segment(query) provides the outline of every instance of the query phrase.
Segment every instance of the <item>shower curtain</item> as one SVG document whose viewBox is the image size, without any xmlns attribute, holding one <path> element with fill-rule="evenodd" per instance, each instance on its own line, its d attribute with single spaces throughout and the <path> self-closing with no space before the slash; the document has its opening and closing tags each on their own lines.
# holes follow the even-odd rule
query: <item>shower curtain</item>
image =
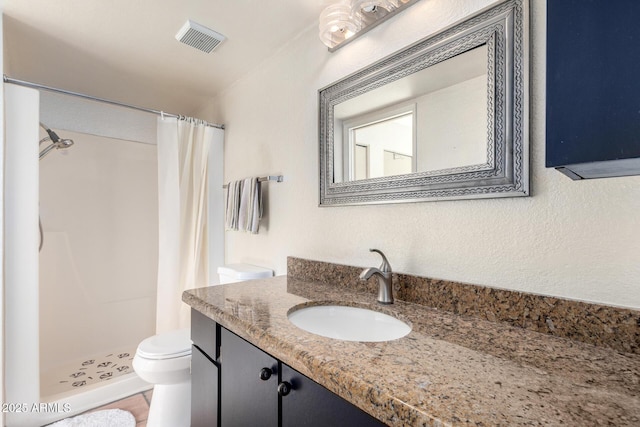
<svg viewBox="0 0 640 427">
<path fill-rule="evenodd" d="M 158 283 L 156 322 L 156 334 L 189 326 L 190 312 L 188 306 L 182 302 L 181 295 L 184 290 L 208 285 L 208 232 L 207 228 L 208 192 L 208 155 L 213 139 L 215 130 L 202 121 L 188 118 L 182 119 L 159 117 L 157 124 L 158 149 L 159 217 L 159 238 Z"/>
</svg>

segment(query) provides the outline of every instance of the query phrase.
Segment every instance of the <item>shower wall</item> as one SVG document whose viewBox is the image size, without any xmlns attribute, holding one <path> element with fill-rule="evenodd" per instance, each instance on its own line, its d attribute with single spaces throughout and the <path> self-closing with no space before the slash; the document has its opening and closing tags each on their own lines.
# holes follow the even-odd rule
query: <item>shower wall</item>
<svg viewBox="0 0 640 427">
<path fill-rule="evenodd" d="M 44 243 L 40 256 L 40 369 L 43 376 L 75 361 L 118 350 L 134 350 L 141 340 L 154 334 L 158 240 L 158 200 L 156 146 L 148 144 L 55 129 L 61 137 L 74 139 L 75 143 L 70 149 L 55 151 L 40 161 L 40 212 L 44 235 Z M 42 384 L 42 395 L 46 395 L 46 384 Z"/>
</svg>

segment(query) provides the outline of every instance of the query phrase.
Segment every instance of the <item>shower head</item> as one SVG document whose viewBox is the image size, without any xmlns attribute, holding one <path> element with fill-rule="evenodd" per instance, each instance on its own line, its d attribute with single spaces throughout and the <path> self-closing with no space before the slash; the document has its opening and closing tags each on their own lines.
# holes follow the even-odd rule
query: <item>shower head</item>
<svg viewBox="0 0 640 427">
<path fill-rule="evenodd" d="M 39 144 L 41 145 L 44 141 L 50 140 L 52 143 L 44 149 L 40 151 L 39 155 L 39 159 L 44 158 L 51 150 L 56 149 L 66 149 L 70 147 L 74 144 L 73 140 L 69 139 L 62 139 L 52 130 L 42 123 L 39 125 L 47 132 L 48 136 L 40 140 Z"/>
<path fill-rule="evenodd" d="M 60 139 L 57 144 L 57 147 L 55 148 L 61 149 L 65 149 L 71 147 L 74 143 L 74 141 L 70 139 Z"/>
<path fill-rule="evenodd" d="M 60 139 L 57 134 L 53 131 L 47 126 L 40 122 L 40 126 L 46 131 L 49 136 L 49 137 L 44 139 L 39 142 L 41 143 L 48 139 L 55 143 L 57 143 Z"/>
<path fill-rule="evenodd" d="M 39 155 L 39 159 L 41 159 L 45 157 L 49 152 L 55 148 L 56 149 L 66 149 L 70 147 L 74 144 L 73 140 L 69 139 L 58 139 L 58 141 L 52 143 L 44 149 L 40 151 Z"/>
</svg>

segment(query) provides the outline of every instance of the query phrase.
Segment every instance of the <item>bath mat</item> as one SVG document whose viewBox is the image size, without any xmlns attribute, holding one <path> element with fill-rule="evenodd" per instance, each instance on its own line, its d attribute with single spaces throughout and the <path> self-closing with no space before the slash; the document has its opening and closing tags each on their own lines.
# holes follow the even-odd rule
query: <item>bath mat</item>
<svg viewBox="0 0 640 427">
<path fill-rule="evenodd" d="M 108 409 L 85 414 L 62 420 L 52 424 L 48 427 L 135 427 L 136 421 L 134 417 L 130 412 L 118 409 Z"/>
</svg>

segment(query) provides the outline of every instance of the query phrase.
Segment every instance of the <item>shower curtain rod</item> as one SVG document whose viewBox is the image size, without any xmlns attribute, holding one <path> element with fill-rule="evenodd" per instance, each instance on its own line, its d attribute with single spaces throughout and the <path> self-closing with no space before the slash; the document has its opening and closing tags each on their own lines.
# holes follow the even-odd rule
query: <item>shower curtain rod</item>
<svg viewBox="0 0 640 427">
<path fill-rule="evenodd" d="M 9 83 L 31 88 L 43 90 L 82 98 L 90 100 L 127 108 L 158 115 L 165 117 L 170 117 L 179 119 L 185 117 L 185 116 L 178 115 L 152 109 L 145 108 L 110 100 L 99 98 L 84 94 L 51 87 L 35 83 L 14 79 L 3 74 L 3 80 L 5 83 Z M 217 124 L 207 123 L 208 126 L 220 129 L 224 129 L 225 128 L 223 124 Z"/>
</svg>

